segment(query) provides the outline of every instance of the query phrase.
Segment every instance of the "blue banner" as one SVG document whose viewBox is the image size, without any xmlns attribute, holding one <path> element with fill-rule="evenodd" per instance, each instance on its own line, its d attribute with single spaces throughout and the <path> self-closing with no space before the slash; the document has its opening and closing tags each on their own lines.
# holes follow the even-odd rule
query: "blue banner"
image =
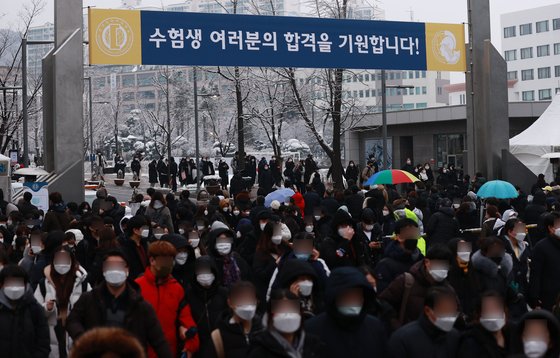
<svg viewBox="0 0 560 358">
<path fill-rule="evenodd" d="M 464 70 L 464 39 L 463 26 L 454 24 L 433 24 L 405 22 L 326 19 L 319 18 L 193 13 L 147 11 L 90 9 L 90 41 L 91 63 L 166 65 L 235 66 L 325 68 L 422 70 Z"/>
</svg>

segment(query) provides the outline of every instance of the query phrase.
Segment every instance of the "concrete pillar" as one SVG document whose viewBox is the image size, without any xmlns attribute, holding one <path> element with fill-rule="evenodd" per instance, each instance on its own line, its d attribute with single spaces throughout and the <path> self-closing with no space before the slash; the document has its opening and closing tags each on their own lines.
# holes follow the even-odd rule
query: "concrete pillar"
<svg viewBox="0 0 560 358">
<path fill-rule="evenodd" d="M 466 131 L 467 155 L 467 169 L 469 174 L 480 172 L 489 179 L 496 179 L 501 177 L 501 157 L 503 149 L 509 149 L 508 135 L 509 131 L 507 85 L 507 68 L 506 63 L 490 42 L 490 25 L 489 0 L 468 0 L 469 18 L 469 43 L 467 47 L 467 125 Z"/>
<path fill-rule="evenodd" d="M 43 101 L 45 109 L 43 113 L 45 145 L 45 169 L 57 173 L 57 178 L 49 184 L 49 192 L 60 191 L 65 201 L 71 201 L 80 202 L 84 200 L 84 150 L 82 121 L 83 113 L 83 67 L 82 0 L 55 0 L 55 46 L 43 60 L 43 74 L 44 82 Z"/>
</svg>

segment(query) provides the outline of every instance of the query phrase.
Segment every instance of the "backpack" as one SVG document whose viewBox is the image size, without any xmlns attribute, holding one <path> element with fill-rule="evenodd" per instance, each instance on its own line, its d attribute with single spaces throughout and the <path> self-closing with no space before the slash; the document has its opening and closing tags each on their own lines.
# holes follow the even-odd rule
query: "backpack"
<svg viewBox="0 0 560 358">
<path fill-rule="evenodd" d="M 402 325 L 404 321 L 407 305 L 410 294 L 413 286 L 415 282 L 415 279 L 413 275 L 405 271 L 404 276 L 404 287 L 403 296 L 400 308 L 399 315 L 399 323 Z"/>
</svg>

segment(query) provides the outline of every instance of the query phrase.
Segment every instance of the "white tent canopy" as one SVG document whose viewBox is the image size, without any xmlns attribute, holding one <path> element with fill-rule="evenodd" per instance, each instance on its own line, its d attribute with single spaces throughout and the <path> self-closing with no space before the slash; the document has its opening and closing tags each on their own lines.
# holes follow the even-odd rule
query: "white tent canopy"
<svg viewBox="0 0 560 358">
<path fill-rule="evenodd" d="M 510 139 L 510 152 L 514 155 L 536 175 L 541 173 L 545 174 L 547 181 L 551 181 L 553 176 L 552 167 L 549 159 L 542 156 L 554 151 L 554 147 L 560 146 L 560 94 L 554 97 L 550 105 L 540 117 L 529 127 L 525 131 Z"/>
</svg>

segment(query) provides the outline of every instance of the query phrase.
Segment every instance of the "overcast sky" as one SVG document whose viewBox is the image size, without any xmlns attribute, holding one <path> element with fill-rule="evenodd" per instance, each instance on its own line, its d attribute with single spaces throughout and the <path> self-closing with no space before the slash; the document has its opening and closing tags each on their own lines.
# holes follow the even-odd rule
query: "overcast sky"
<svg viewBox="0 0 560 358">
<path fill-rule="evenodd" d="M 412 13 L 414 21 L 427 22 L 438 22 L 459 23 L 467 21 L 467 0 L 386 0 L 378 2 L 379 6 L 385 9 L 387 20 L 409 21 Z M 492 27 L 492 40 L 496 47 L 500 50 L 500 15 L 504 13 L 522 10 L 535 7 L 557 4 L 559 0 L 490 0 Z M 17 23 L 18 15 L 24 3 L 30 0 L 1 0 L 0 14 L 5 14 L 0 27 L 13 27 Z M 121 0 L 83 0 L 84 6 L 94 6 L 104 8 L 117 8 L 121 5 Z M 54 0 L 47 0 L 45 9 L 35 24 L 41 24 L 48 21 L 53 21 L 53 6 Z M 143 0 L 141 5 L 150 5 L 161 6 L 161 4 L 169 4 L 182 2 L 178 0 Z M 365 0 L 369 3 L 375 0 Z"/>
</svg>

